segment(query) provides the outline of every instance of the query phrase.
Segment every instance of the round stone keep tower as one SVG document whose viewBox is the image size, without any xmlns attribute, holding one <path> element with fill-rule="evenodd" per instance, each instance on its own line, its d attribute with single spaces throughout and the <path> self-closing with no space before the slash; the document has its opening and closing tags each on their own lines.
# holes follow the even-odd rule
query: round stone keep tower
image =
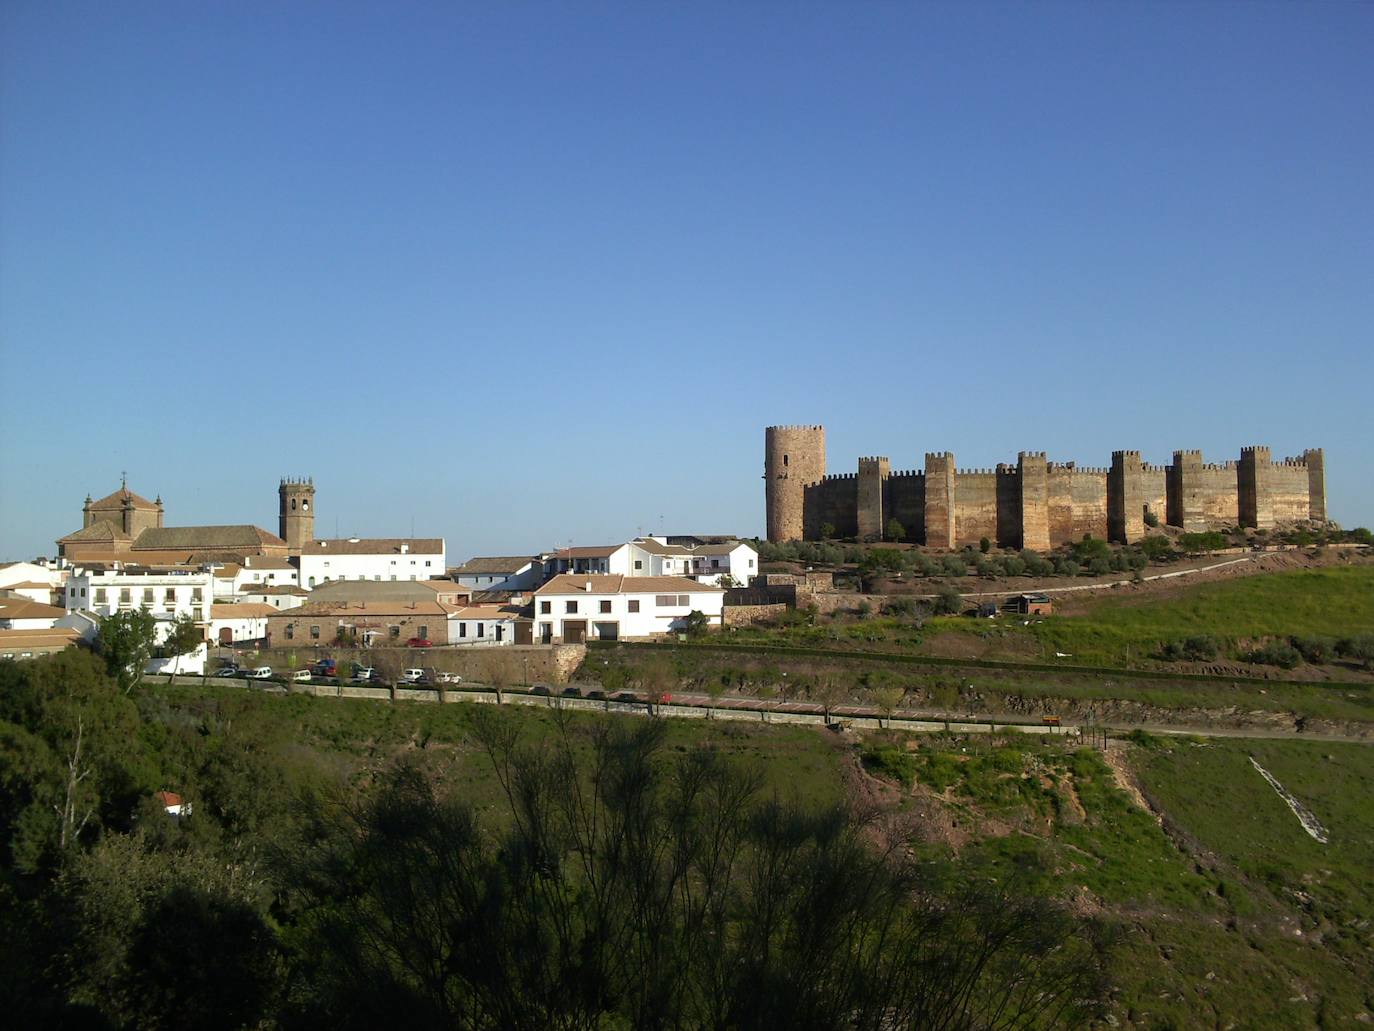
<svg viewBox="0 0 1374 1031">
<path fill-rule="evenodd" d="M 299 555 L 304 544 L 314 540 L 314 490 L 313 479 L 282 478 L 279 487 L 279 536 L 288 544 L 288 555 Z"/>
<path fill-rule="evenodd" d="M 805 487 L 824 478 L 826 467 L 824 426 L 767 426 L 765 433 L 765 462 L 767 539 L 774 542 L 804 539 L 806 529 L 804 519 Z"/>
</svg>

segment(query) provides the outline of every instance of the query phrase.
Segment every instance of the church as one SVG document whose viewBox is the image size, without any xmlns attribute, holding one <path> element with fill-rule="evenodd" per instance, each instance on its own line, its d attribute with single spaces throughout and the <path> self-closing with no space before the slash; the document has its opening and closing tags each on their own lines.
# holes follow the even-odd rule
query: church
<svg viewBox="0 0 1374 1031">
<path fill-rule="evenodd" d="M 59 557 L 74 565 L 121 562 L 130 565 L 181 565 L 211 562 L 241 562 L 246 556 L 286 561 L 289 551 L 287 541 L 259 527 L 247 524 L 169 527 L 164 525 L 164 506 L 160 496 L 153 502 L 128 489 L 126 479 L 117 491 L 96 501 L 88 495 L 82 509 L 82 528 L 57 540 Z M 283 509 L 290 499 L 282 497 Z"/>
</svg>

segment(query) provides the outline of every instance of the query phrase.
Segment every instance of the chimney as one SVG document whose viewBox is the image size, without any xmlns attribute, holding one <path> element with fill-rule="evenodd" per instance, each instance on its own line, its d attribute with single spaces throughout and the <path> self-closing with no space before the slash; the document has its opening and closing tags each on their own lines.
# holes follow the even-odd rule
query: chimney
<svg viewBox="0 0 1374 1031">
<path fill-rule="evenodd" d="M 400 544 L 400 553 L 404 555 L 408 553 L 409 549 L 409 544 L 405 543 Z"/>
<path fill-rule="evenodd" d="M 593 584 L 591 580 L 587 580 L 585 584 L 585 589 L 587 593 L 591 593 L 593 588 Z"/>
</svg>

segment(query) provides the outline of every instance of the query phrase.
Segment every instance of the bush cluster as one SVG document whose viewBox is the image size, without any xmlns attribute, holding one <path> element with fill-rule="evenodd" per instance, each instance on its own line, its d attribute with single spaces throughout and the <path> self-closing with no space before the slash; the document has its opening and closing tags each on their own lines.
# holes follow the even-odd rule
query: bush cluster
<svg viewBox="0 0 1374 1031">
<path fill-rule="evenodd" d="M 1215 637 L 1204 635 L 1186 637 L 1181 640 L 1167 642 L 1160 650 L 1159 656 L 1166 661 L 1209 661 L 1216 658 L 1220 649 L 1220 644 Z"/>
</svg>

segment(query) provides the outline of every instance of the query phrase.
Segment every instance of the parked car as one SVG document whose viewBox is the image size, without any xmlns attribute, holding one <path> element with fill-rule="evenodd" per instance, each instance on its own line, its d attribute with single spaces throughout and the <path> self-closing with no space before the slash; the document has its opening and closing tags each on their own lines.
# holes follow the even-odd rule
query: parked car
<svg viewBox="0 0 1374 1031">
<path fill-rule="evenodd" d="M 225 678 L 234 678 L 239 677 L 245 672 L 237 666 L 230 665 L 221 667 L 212 673 L 213 676 Z"/>
<path fill-rule="evenodd" d="M 337 676 L 337 660 L 330 658 L 325 658 L 312 663 L 309 668 L 314 675 L 321 677 L 333 677 Z"/>
<path fill-rule="evenodd" d="M 368 682 L 380 679 L 379 675 L 375 669 L 371 667 L 355 667 L 352 678 L 353 682 L 360 683 Z"/>
<path fill-rule="evenodd" d="M 412 637 L 407 642 L 407 647 L 414 648 L 431 648 L 433 643 L 426 638 Z"/>
<path fill-rule="evenodd" d="M 435 672 L 432 677 L 436 683 L 447 684 L 455 684 L 462 682 L 462 677 L 458 674 L 447 672 Z"/>
<path fill-rule="evenodd" d="M 245 677 L 252 679 L 268 679 L 272 677 L 272 668 L 267 666 L 261 666 L 245 672 Z"/>
<path fill-rule="evenodd" d="M 568 686 L 562 690 L 561 694 L 566 697 L 581 697 L 581 689 L 576 686 Z"/>
<path fill-rule="evenodd" d="M 308 682 L 313 679 L 313 675 L 310 669 L 300 669 L 292 672 L 291 676 L 291 680 L 297 682 Z"/>
<path fill-rule="evenodd" d="M 548 696 L 552 694 L 552 693 L 548 685 L 540 684 L 535 684 L 530 689 L 529 693 L 535 695 Z"/>
<path fill-rule="evenodd" d="M 626 691 L 622 691 L 615 694 L 612 700 L 620 702 L 640 702 L 644 700 L 634 692 Z"/>
<path fill-rule="evenodd" d="M 594 689 L 587 692 L 585 697 L 592 700 L 606 700 L 606 695 L 604 691 L 598 689 Z"/>
<path fill-rule="evenodd" d="M 401 682 L 406 683 L 421 683 L 426 681 L 426 675 L 424 669 L 414 668 L 402 670 Z"/>
</svg>

